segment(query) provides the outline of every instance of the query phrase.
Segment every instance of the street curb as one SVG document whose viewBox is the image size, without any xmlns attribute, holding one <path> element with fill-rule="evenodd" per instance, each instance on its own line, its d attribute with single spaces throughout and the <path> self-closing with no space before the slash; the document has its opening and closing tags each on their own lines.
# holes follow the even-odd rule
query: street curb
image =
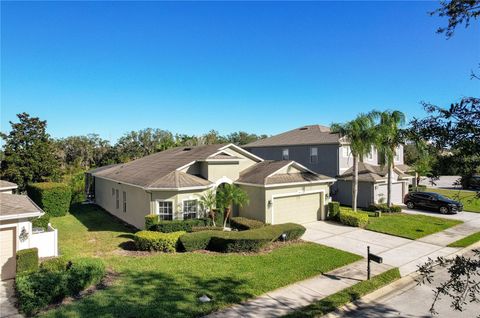
<svg viewBox="0 0 480 318">
<path fill-rule="evenodd" d="M 370 303 L 390 294 L 395 291 L 400 293 L 410 288 L 412 284 L 417 284 L 415 279 L 421 275 L 415 272 L 403 277 L 388 285 L 374 291 L 366 295 L 355 301 L 338 308 L 334 311 L 322 316 L 322 318 L 335 318 L 344 313 L 358 309 L 360 304 Z M 474 249 L 480 249 L 480 241 L 454 252 L 444 257 L 449 257 L 453 256 L 462 255 Z"/>
</svg>

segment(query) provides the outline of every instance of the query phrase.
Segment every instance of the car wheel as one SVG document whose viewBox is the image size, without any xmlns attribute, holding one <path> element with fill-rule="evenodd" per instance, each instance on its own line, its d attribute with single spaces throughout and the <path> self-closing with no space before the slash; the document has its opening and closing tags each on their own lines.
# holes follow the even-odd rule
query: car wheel
<svg viewBox="0 0 480 318">
<path fill-rule="evenodd" d="M 409 209 L 413 209 L 415 206 L 413 202 L 409 201 L 408 203 L 407 201 L 407 206 Z"/>
<path fill-rule="evenodd" d="M 448 214 L 449 212 L 449 211 L 448 207 L 444 206 L 442 206 L 441 208 L 440 206 L 440 210 L 439 208 L 441 214 Z"/>
</svg>

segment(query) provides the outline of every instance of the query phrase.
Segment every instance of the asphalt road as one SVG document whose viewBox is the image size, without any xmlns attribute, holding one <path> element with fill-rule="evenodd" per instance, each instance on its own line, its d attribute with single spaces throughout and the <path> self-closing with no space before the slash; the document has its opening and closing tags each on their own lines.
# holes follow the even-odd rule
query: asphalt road
<svg viewBox="0 0 480 318">
<path fill-rule="evenodd" d="M 357 308 L 337 314 L 337 312 L 329 317 L 364 317 L 369 318 L 392 317 L 432 317 L 429 312 L 429 309 L 433 299 L 433 286 L 424 285 L 418 286 L 413 282 L 403 288 L 384 295 L 374 301 L 367 303 L 359 301 Z M 455 311 L 450 307 L 451 302 L 449 298 L 444 297 L 438 301 L 435 308 L 438 313 L 435 317 L 439 317 L 472 318 L 480 315 L 480 303 L 469 303 L 465 308 L 463 312 Z M 436 273 L 435 277 L 434 286 L 450 277 L 446 270 L 441 270 Z"/>
</svg>

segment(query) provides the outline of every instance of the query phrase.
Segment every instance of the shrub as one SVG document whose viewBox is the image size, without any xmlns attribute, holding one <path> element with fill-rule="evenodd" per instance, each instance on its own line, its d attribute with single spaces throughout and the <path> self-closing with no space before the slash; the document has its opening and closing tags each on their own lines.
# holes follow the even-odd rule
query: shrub
<svg viewBox="0 0 480 318">
<path fill-rule="evenodd" d="M 152 231 L 139 231 L 134 235 L 134 239 L 135 245 L 138 250 L 152 251 L 175 252 L 179 237 L 186 233 L 185 231 L 180 231 L 167 233 L 163 233 Z"/>
<path fill-rule="evenodd" d="M 364 227 L 368 224 L 368 215 L 364 213 L 359 212 L 355 212 L 351 210 L 340 210 L 339 217 L 340 223 L 350 226 L 363 228 Z"/>
<path fill-rule="evenodd" d="M 153 226 L 157 224 L 159 220 L 158 219 L 158 215 L 154 214 L 150 214 L 145 216 L 145 229 L 148 230 L 152 230 Z"/>
<path fill-rule="evenodd" d="M 328 219 L 334 220 L 338 220 L 340 209 L 340 203 L 335 201 L 333 201 L 328 203 Z"/>
<path fill-rule="evenodd" d="M 46 213 L 44 215 L 40 217 L 33 220 L 32 221 L 32 227 L 42 228 L 45 230 L 47 230 L 49 221 L 50 221 L 50 215 Z"/>
<path fill-rule="evenodd" d="M 98 284 L 101 280 L 105 274 L 105 266 L 103 262 L 99 259 L 95 258 L 84 258 L 73 261 L 70 267 L 67 272 L 68 272 L 67 286 L 68 294 L 72 296 L 76 295 L 89 286 Z"/>
<path fill-rule="evenodd" d="M 150 230 L 155 231 L 166 233 L 177 232 L 179 231 L 192 232 L 192 227 L 197 226 L 204 226 L 207 224 L 206 219 L 190 219 L 188 220 L 180 220 L 166 221 L 162 221 L 158 222 L 151 227 Z"/>
<path fill-rule="evenodd" d="M 71 205 L 84 202 L 86 200 L 85 187 L 85 173 L 82 171 L 73 174 L 67 177 L 65 181 L 69 184 L 71 191 L 71 199 L 70 203 Z"/>
<path fill-rule="evenodd" d="M 70 262 L 65 258 L 61 256 L 54 258 L 48 259 L 44 261 L 40 264 L 40 268 L 41 270 L 52 271 L 63 271 L 67 270 L 67 267 L 69 267 Z"/>
<path fill-rule="evenodd" d="M 179 248 L 184 251 L 189 252 L 197 250 L 205 250 L 207 249 L 211 239 L 214 235 L 218 234 L 218 231 L 203 231 L 201 232 L 187 233 L 183 235 L 179 238 Z"/>
<path fill-rule="evenodd" d="M 269 227 L 273 227 L 277 229 L 282 233 L 276 237 L 275 241 L 276 240 L 280 239 L 281 234 L 285 233 L 286 235 L 286 241 L 296 240 L 301 238 L 300 237 L 305 233 L 306 229 L 306 228 L 301 225 L 293 223 L 287 223 L 283 224 L 275 225 Z"/>
<path fill-rule="evenodd" d="M 67 293 L 66 282 L 67 284 L 67 273 L 64 271 L 53 271 L 42 270 L 28 274 L 17 275 L 15 282 L 16 294 L 18 301 L 19 309 L 28 316 L 30 316 L 52 303 L 63 299 Z"/>
<path fill-rule="evenodd" d="M 28 249 L 20 250 L 16 252 L 16 270 L 17 274 L 28 273 L 33 272 L 38 270 L 38 265 L 39 261 L 38 256 L 38 248 L 30 248 Z"/>
<path fill-rule="evenodd" d="M 419 185 L 415 187 L 415 186 L 410 184 L 409 187 L 409 191 L 425 191 L 427 190 L 427 186 L 423 185 Z"/>
<path fill-rule="evenodd" d="M 35 183 L 27 185 L 27 192 L 30 198 L 42 209 L 51 216 L 64 216 L 68 211 L 70 206 L 71 196 L 71 188 L 66 184 L 62 183 L 46 182 L 41 183 Z"/>
<path fill-rule="evenodd" d="M 230 226 L 234 229 L 241 231 L 259 228 L 260 228 L 266 225 L 263 222 L 256 220 L 243 217 L 232 217 L 230 220 Z"/>
<path fill-rule="evenodd" d="M 390 212 L 400 212 L 402 211 L 402 207 L 397 205 L 393 205 L 390 207 L 389 208 L 387 204 L 372 204 L 366 209 L 369 211 L 374 212 L 379 211 L 387 213 Z"/>
<path fill-rule="evenodd" d="M 223 231 L 223 227 L 213 226 L 196 226 L 192 227 L 192 232 L 211 231 Z"/>
</svg>

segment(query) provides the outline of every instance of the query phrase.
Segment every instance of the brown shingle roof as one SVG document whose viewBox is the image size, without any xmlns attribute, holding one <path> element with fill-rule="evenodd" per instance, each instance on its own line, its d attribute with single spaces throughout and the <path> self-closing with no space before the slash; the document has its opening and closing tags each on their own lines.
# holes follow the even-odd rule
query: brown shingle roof
<svg viewBox="0 0 480 318">
<path fill-rule="evenodd" d="M 339 143 L 339 134 L 335 133 L 331 133 L 329 127 L 318 125 L 310 125 L 294 129 L 274 136 L 256 141 L 243 146 L 245 148 L 277 146 L 302 145 L 329 144 L 335 144 Z"/>
<path fill-rule="evenodd" d="M 0 193 L 0 219 L 7 219 L 17 215 L 36 213 L 40 215 L 44 212 L 26 195 L 19 195 L 7 193 Z"/>
<path fill-rule="evenodd" d="M 381 166 L 371 165 L 363 162 L 359 162 L 358 167 L 358 180 L 366 182 L 375 182 L 379 181 L 386 180 L 388 172 L 387 166 Z M 351 167 L 341 175 L 336 178 L 342 180 L 353 180 L 353 167 Z M 410 178 L 413 176 L 406 174 L 399 170 L 396 164 L 394 171 L 400 178 Z M 402 166 L 407 166 L 405 165 L 399 165 Z"/>
<path fill-rule="evenodd" d="M 242 172 L 237 182 L 263 185 L 267 185 L 300 182 L 312 182 L 326 180 L 331 180 L 332 178 L 314 173 L 310 171 L 306 170 L 299 173 L 289 173 L 275 174 L 275 172 L 288 165 L 292 164 L 294 161 L 281 161 L 265 160 L 265 161 L 258 163 Z"/>
<path fill-rule="evenodd" d="M 95 169 L 91 172 L 93 176 L 106 178 L 116 181 L 135 185 L 148 188 L 172 188 L 198 186 L 212 184 L 203 178 L 183 173 L 173 173 L 177 169 L 186 165 L 194 161 L 204 160 L 217 152 L 225 145 L 221 144 L 192 147 L 178 147 L 163 151 L 123 164 L 115 165 L 105 169 Z"/>
<path fill-rule="evenodd" d="M 14 189 L 18 188 L 17 184 L 4 180 L 0 180 L 0 190 L 5 189 Z"/>
</svg>

